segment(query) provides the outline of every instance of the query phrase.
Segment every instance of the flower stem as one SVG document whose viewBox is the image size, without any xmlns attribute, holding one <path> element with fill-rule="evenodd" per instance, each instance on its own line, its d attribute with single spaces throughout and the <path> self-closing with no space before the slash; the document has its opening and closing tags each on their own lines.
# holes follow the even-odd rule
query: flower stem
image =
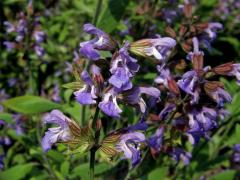
<svg viewBox="0 0 240 180">
<path fill-rule="evenodd" d="M 97 127 L 97 123 L 99 112 L 99 110 L 98 103 L 96 109 L 94 116 L 92 124 L 92 127 L 95 133 L 95 143 L 93 147 L 91 148 L 90 153 L 90 167 L 89 165 L 90 171 L 89 170 L 90 174 L 90 180 L 94 180 L 94 174 L 95 158 L 95 154 L 97 150 L 98 146 L 98 142 L 100 134 L 100 130 Z"/>
</svg>

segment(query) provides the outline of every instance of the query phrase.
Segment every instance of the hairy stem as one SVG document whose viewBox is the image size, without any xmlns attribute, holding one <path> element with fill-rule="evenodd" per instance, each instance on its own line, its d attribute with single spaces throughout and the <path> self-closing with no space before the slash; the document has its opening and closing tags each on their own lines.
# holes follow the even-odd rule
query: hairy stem
<svg viewBox="0 0 240 180">
<path fill-rule="evenodd" d="M 95 144 L 90 151 L 90 167 L 89 165 L 90 171 L 90 180 L 93 180 L 94 178 L 94 174 L 95 158 L 95 154 L 97 150 L 98 146 L 98 142 L 100 134 L 100 130 L 97 127 L 97 122 L 99 113 L 99 109 L 98 104 L 94 115 L 94 116 L 92 124 L 92 127 L 95 133 Z"/>
</svg>

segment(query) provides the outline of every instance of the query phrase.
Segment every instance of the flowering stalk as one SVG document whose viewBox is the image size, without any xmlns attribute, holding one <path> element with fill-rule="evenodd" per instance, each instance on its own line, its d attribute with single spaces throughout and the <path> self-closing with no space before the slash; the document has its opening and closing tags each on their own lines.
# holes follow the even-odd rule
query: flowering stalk
<svg viewBox="0 0 240 180">
<path fill-rule="evenodd" d="M 95 158 L 95 154 L 97 149 L 94 146 L 90 151 L 90 164 L 89 166 L 90 180 L 93 180 L 94 178 L 94 174 Z M 99 136 L 100 135 L 100 131 L 96 129 L 97 125 L 97 121 L 99 113 L 99 108 L 97 104 L 96 109 L 92 124 L 92 127 L 95 132 L 95 146 L 98 142 Z M 102 0 L 98 0 L 97 6 L 93 21 L 93 25 L 96 25 L 100 11 L 102 4 Z M 86 106 L 83 106 L 82 109 L 82 117 L 85 118 L 86 110 Z M 89 70 L 90 66 L 90 61 L 88 61 L 86 67 L 87 70 Z M 86 121 L 85 120 L 84 118 L 82 122 Z"/>
</svg>

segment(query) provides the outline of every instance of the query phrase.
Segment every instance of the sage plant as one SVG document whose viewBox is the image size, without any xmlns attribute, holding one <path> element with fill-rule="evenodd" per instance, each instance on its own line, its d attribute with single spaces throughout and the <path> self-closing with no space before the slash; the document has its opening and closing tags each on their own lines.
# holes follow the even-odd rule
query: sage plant
<svg viewBox="0 0 240 180">
<path fill-rule="evenodd" d="M 69 83 L 63 86 L 74 90 L 74 98 L 81 106 L 89 106 L 96 111 L 85 126 L 81 127 L 73 120 L 67 117 L 57 109 L 44 117 L 44 123 L 58 124 L 58 127 L 49 128 L 42 140 L 42 148 L 47 152 L 55 143 L 63 143 L 69 147 L 67 153 L 73 154 L 90 152 L 90 178 L 94 179 L 94 168 L 96 153 L 107 161 L 128 159 L 130 163 L 129 169 L 137 168 L 149 155 L 156 160 L 161 156 L 170 157 L 177 164 L 181 162 L 186 166 L 191 162 L 192 154 L 186 149 L 186 144 L 197 145 L 201 139 L 209 140 L 213 131 L 219 127 L 222 118 L 228 115 L 224 105 L 232 101 L 231 95 L 225 90 L 224 84 L 218 79 L 223 76 L 236 77 L 238 82 L 240 81 L 240 64 L 231 62 L 211 67 L 205 59 L 206 48 L 211 49 L 211 44 L 217 37 L 217 32 L 222 29 L 223 25 L 217 22 L 204 22 L 193 16 L 191 3 L 185 2 L 182 8 L 184 22 L 178 27 L 166 26 L 166 36 L 155 35 L 157 36 L 130 42 L 126 41 L 118 42 L 108 34 L 89 23 L 83 26 L 84 32 L 91 35 L 92 39 L 80 43 L 80 56 L 73 64 L 73 72 L 77 81 Z M 139 120 L 136 124 L 128 124 L 118 129 L 110 128 L 107 133 L 101 119 L 106 116 L 109 121 L 120 122 L 125 108 L 134 108 L 137 113 Z M 157 78 L 150 84 L 136 84 L 134 79 L 143 68 L 140 61 L 145 61 L 156 64 L 155 72 Z M 111 54 L 110 58 L 101 55 L 104 50 Z M 184 53 L 185 58 L 180 61 L 177 56 Z M 81 67 L 82 62 L 86 62 L 87 68 Z"/>
</svg>

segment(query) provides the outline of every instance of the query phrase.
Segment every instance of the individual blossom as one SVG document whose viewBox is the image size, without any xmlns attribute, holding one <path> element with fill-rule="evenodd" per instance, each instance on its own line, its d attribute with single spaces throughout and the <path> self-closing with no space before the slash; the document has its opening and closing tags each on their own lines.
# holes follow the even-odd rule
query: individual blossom
<svg viewBox="0 0 240 180">
<path fill-rule="evenodd" d="M 232 97 L 231 96 L 228 92 L 224 90 L 224 87 L 222 83 L 217 81 L 209 81 L 204 84 L 204 89 L 207 95 L 213 99 L 217 104 L 220 108 L 221 107 L 226 103 L 230 103 L 232 101 Z"/>
<path fill-rule="evenodd" d="M 189 60 L 194 61 L 194 59 L 199 60 L 197 61 L 201 61 L 200 59 L 196 59 L 200 57 L 198 56 L 202 56 L 204 55 L 203 51 L 200 51 L 199 48 L 199 43 L 197 38 L 195 37 L 192 38 L 193 47 L 193 51 L 188 53 L 187 58 Z"/>
<path fill-rule="evenodd" d="M 199 90 L 198 85 L 199 77 L 196 71 L 192 70 L 187 72 L 182 76 L 182 77 L 177 83 L 180 88 L 181 89 L 188 94 L 190 94 L 192 97 L 191 103 L 194 104 L 192 103 L 197 103 L 199 98 Z"/>
<path fill-rule="evenodd" d="M 147 57 L 153 57 L 158 60 L 161 61 L 165 60 L 166 58 L 169 54 L 171 49 L 176 45 L 176 41 L 174 39 L 167 37 L 162 37 L 164 38 L 158 37 L 160 38 L 150 39 L 145 39 L 139 40 L 130 44 L 130 51 L 135 54 L 140 56 Z"/>
<path fill-rule="evenodd" d="M 215 39 L 217 35 L 216 33 L 218 29 L 219 30 L 223 29 L 223 25 L 221 23 L 215 22 L 210 22 L 212 23 L 208 23 L 208 25 L 206 29 L 204 30 L 208 35 L 211 40 Z"/>
<path fill-rule="evenodd" d="M 173 148 L 170 154 L 175 161 L 179 162 L 181 159 L 182 161 L 184 164 L 184 165 L 188 165 L 190 162 L 190 160 L 192 157 L 191 153 L 187 152 L 182 149 L 177 147 L 178 148 Z"/>
<path fill-rule="evenodd" d="M 235 144 L 233 147 L 233 152 L 231 158 L 231 167 L 235 169 L 240 170 L 240 144 Z"/>
<path fill-rule="evenodd" d="M 130 80 L 133 76 L 139 69 L 139 65 L 137 64 L 137 60 L 131 57 L 127 51 L 128 46 L 127 42 L 124 47 L 120 49 L 118 53 L 115 54 L 112 61 L 110 71 L 112 75 L 108 80 L 110 84 L 111 84 L 120 91 L 124 91 L 132 88 L 132 84 Z"/>
<path fill-rule="evenodd" d="M 4 159 L 5 157 L 2 153 L 0 156 L 0 169 L 1 171 L 4 167 Z"/>
<path fill-rule="evenodd" d="M 24 15 L 22 14 L 21 13 L 21 18 L 18 22 L 16 29 L 17 35 L 15 40 L 18 42 L 22 42 L 27 32 L 27 21 Z"/>
<path fill-rule="evenodd" d="M 88 72 L 84 70 L 81 74 L 81 78 L 85 83 L 85 85 L 79 90 L 75 92 L 74 93 L 75 96 L 77 101 L 78 102 L 83 105 L 88 105 L 97 103 L 96 102 L 96 97 L 97 99 L 96 93 L 96 89 L 92 80 Z"/>
<path fill-rule="evenodd" d="M 15 31 L 15 26 L 11 23 L 7 21 L 3 21 L 5 22 L 3 23 L 5 27 L 7 33 L 10 33 Z"/>
<path fill-rule="evenodd" d="M 159 115 L 160 119 L 162 120 L 166 120 L 169 116 L 171 113 L 172 112 L 176 109 L 176 105 L 172 103 L 167 103 L 163 109 L 161 111 Z"/>
<path fill-rule="evenodd" d="M 121 135 L 120 139 L 116 146 L 119 152 L 123 152 L 125 158 L 127 159 L 131 159 L 132 165 L 133 167 L 137 165 L 141 160 L 140 145 L 145 141 L 145 137 L 143 133 L 139 132 L 131 132 Z"/>
<path fill-rule="evenodd" d="M 170 92 L 174 93 L 175 95 L 179 95 L 180 92 L 176 82 L 173 77 L 172 77 L 170 72 L 169 69 L 168 69 L 163 66 L 157 66 L 157 71 L 158 69 L 159 75 L 155 78 L 154 82 L 158 84 L 162 84 L 167 88 L 171 91 Z"/>
<path fill-rule="evenodd" d="M 67 142 L 72 140 L 79 135 L 81 130 L 80 129 L 79 125 L 74 121 L 65 116 L 63 113 L 58 110 L 53 110 L 53 111 L 45 116 L 43 120 L 44 123 L 56 124 L 59 126 L 57 127 L 49 128 L 47 132 L 45 134 L 42 140 L 42 147 L 45 152 L 51 149 L 52 145 L 58 142 Z"/>
<path fill-rule="evenodd" d="M 161 127 L 157 129 L 155 133 L 155 134 L 152 135 L 148 140 L 148 144 L 154 157 L 158 154 L 159 154 L 160 151 L 162 147 L 163 143 L 164 127 Z"/>
<path fill-rule="evenodd" d="M 3 43 L 7 49 L 8 52 L 12 52 L 11 51 L 16 48 L 16 43 L 8 41 L 4 41 Z"/>
<path fill-rule="evenodd" d="M 189 141 L 193 144 L 197 144 L 199 141 L 201 137 L 209 138 L 208 137 L 208 132 L 213 129 L 217 127 L 217 113 L 214 109 L 206 107 L 202 107 L 201 110 L 194 109 L 188 114 L 189 120 L 189 130 L 187 131 L 189 139 Z"/>
<path fill-rule="evenodd" d="M 40 57 L 42 57 L 45 53 L 44 49 L 42 48 L 44 47 L 42 47 L 37 44 L 34 46 L 34 50 L 36 54 Z"/>
<path fill-rule="evenodd" d="M 41 43 L 45 40 L 46 36 L 46 34 L 42 31 L 36 30 L 35 32 L 34 30 L 33 36 L 36 42 L 37 43 Z"/>
<path fill-rule="evenodd" d="M 99 104 L 98 106 L 101 110 L 103 112 L 107 115 L 112 117 L 119 118 L 122 111 L 118 105 L 117 102 L 117 93 L 112 89 L 109 90 L 109 91 L 105 93 L 103 99 Z"/>
<path fill-rule="evenodd" d="M 95 35 L 95 38 L 89 41 L 84 42 L 80 43 L 80 53 L 84 56 L 91 60 L 96 60 L 100 59 L 100 55 L 98 50 L 110 51 L 114 50 L 117 46 L 116 42 L 107 34 L 101 30 L 97 28 L 91 24 L 85 24 L 84 27 L 84 31 L 89 34 L 94 35 Z"/>
<path fill-rule="evenodd" d="M 235 76 L 237 80 L 237 84 L 240 85 L 240 63 L 236 63 L 228 62 L 230 63 L 226 63 L 218 66 L 214 68 L 213 67 L 213 72 L 215 72 L 217 74 L 231 76 Z"/>
<path fill-rule="evenodd" d="M 155 98 L 158 99 L 160 98 L 160 92 L 157 88 L 153 87 L 142 87 L 134 86 L 133 88 L 129 90 L 122 93 L 121 96 L 122 101 L 130 105 L 137 105 L 139 106 L 142 113 L 144 113 L 146 110 L 146 104 L 142 97 L 142 94 L 146 94 L 147 95 Z"/>
</svg>

